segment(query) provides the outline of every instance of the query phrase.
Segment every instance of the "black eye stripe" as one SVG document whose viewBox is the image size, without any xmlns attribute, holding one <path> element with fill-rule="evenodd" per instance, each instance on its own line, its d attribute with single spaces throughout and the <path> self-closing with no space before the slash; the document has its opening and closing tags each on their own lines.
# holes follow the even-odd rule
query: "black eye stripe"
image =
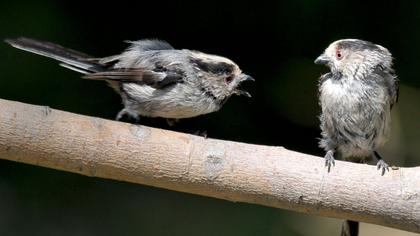
<svg viewBox="0 0 420 236">
<path fill-rule="evenodd" d="M 190 61 L 191 63 L 195 65 L 203 71 L 215 74 L 221 74 L 219 75 L 225 74 L 229 74 L 233 73 L 234 69 L 234 66 L 230 64 L 223 62 L 212 63 L 210 62 L 204 62 L 203 60 L 195 58 L 191 58 Z"/>
</svg>

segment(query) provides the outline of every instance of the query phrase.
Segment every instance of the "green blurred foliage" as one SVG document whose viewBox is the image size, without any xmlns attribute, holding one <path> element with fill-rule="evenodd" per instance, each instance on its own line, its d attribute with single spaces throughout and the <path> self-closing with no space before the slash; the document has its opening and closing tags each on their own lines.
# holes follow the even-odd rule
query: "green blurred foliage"
<svg viewBox="0 0 420 236">
<path fill-rule="evenodd" d="M 318 121 L 317 89 L 318 77 L 327 69 L 313 65 L 312 61 L 330 42 L 342 38 L 362 38 L 386 46 L 395 56 L 395 67 L 402 85 L 400 101 L 393 113 L 392 137 L 382 155 L 393 164 L 407 166 L 419 165 L 420 121 L 420 75 L 418 55 L 420 51 L 420 1 L 373 1 L 369 2 L 341 1 L 274 1 L 270 2 L 220 1 L 147 2 L 143 1 L 121 1 L 108 3 L 104 1 L 40 1 L 17 0 L 0 2 L 0 38 L 24 36 L 48 40 L 97 56 L 106 56 L 123 50 L 126 45 L 122 41 L 127 39 L 156 38 L 164 39 L 178 48 L 191 48 L 228 57 L 237 62 L 245 72 L 256 78 L 256 83 L 246 85 L 254 98 L 232 97 L 220 112 L 182 121 L 173 129 L 184 132 L 208 131 L 209 137 L 278 146 L 318 155 L 324 154 L 316 145 L 319 136 Z M 337 235 L 339 228 L 340 220 L 308 216 L 277 209 L 225 201 L 131 184 L 92 178 L 0 160 L 0 235 Z M 66 111 L 112 119 L 121 107 L 119 97 L 102 82 L 81 80 L 78 74 L 59 67 L 55 61 L 19 51 L 1 43 L 0 48 L 1 72 L 0 98 L 48 106 Z M 163 119 L 142 119 L 143 124 L 169 129 Z"/>
</svg>

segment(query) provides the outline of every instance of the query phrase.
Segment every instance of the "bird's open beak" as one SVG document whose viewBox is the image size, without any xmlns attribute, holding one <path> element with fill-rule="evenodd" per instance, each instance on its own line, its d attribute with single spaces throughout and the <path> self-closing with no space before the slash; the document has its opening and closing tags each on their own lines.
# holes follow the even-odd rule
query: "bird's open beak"
<svg viewBox="0 0 420 236">
<path fill-rule="evenodd" d="M 241 80 L 241 82 L 246 81 L 254 81 L 256 80 L 252 77 L 248 75 L 244 74 L 243 73 Z"/>
<path fill-rule="evenodd" d="M 316 64 L 321 65 L 325 65 L 329 63 L 329 59 L 325 53 L 321 54 L 314 62 Z"/>
<path fill-rule="evenodd" d="M 255 81 L 255 79 L 254 78 L 250 76 L 245 74 L 241 74 L 240 81 L 238 85 L 239 87 L 240 83 L 241 83 L 245 81 Z M 251 97 L 250 93 L 249 93 L 246 91 L 242 90 L 238 88 L 236 88 L 234 92 L 237 95 L 242 95 L 247 97 Z"/>
</svg>

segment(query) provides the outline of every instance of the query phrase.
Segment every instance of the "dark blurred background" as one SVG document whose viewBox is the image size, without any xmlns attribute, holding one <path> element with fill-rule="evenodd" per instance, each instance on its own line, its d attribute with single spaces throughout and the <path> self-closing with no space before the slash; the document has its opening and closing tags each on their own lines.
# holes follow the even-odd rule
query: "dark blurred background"
<svg viewBox="0 0 420 236">
<path fill-rule="evenodd" d="M 328 69 L 314 65 L 313 61 L 332 41 L 343 38 L 360 38 L 383 45 L 393 53 L 396 71 L 401 81 L 400 100 L 393 112 L 392 139 L 381 152 L 389 163 L 402 166 L 420 166 L 420 60 L 420 1 L 379 1 L 375 2 L 335 1 L 224 1 L 113 1 L 35 1 L 16 0 L 0 2 L 0 38 L 24 36 L 47 40 L 100 57 L 118 53 L 128 46 L 121 41 L 148 38 L 164 39 L 177 48 L 187 48 L 225 56 L 237 62 L 243 70 L 255 78 L 256 82 L 245 86 L 254 98 L 232 97 L 219 112 L 191 119 L 182 120 L 175 128 L 169 128 L 163 119 L 142 119 L 141 124 L 184 132 L 207 131 L 208 137 L 277 146 L 321 156 L 324 152 L 316 146 L 319 135 L 317 95 L 318 77 Z M 0 161 L 0 235 L 338 235 L 340 220 L 308 216 L 283 210 L 247 204 L 235 203 L 132 184 L 88 177 L 6 161 Z M 81 114 L 113 119 L 121 107 L 119 96 L 102 82 L 81 80 L 78 74 L 58 66 L 55 61 L 13 49 L 4 43 L 0 45 L 1 75 L 0 98 L 41 105 Z M 398 231 L 362 224 L 362 236 L 380 232 L 390 235 L 409 235 Z"/>
</svg>

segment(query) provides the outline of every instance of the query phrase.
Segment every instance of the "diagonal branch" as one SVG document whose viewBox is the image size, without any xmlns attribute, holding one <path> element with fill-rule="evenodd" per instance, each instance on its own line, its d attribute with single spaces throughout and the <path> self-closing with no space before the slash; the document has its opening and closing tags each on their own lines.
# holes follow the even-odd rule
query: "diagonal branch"
<svg viewBox="0 0 420 236">
<path fill-rule="evenodd" d="M 336 165 L 329 174 L 325 169 L 323 159 L 282 148 L 211 139 L 180 133 L 79 115 L 38 106 L 3 100 L 0 100 L 0 158 L 20 162 L 77 173 L 88 176 L 120 180 L 234 201 L 251 203 L 292 210 L 309 214 L 355 220 L 392 227 L 414 232 L 420 232 L 420 167 L 410 168 L 395 168 L 382 177 L 374 166 L 337 161 Z"/>
</svg>

